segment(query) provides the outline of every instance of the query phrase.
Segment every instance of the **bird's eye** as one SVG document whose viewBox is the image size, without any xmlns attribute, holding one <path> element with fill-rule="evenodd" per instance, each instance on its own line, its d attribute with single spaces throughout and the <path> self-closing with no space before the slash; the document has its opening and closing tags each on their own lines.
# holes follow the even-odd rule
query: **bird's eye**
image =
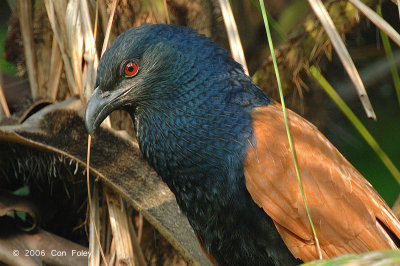
<svg viewBox="0 0 400 266">
<path fill-rule="evenodd" d="M 138 71 L 138 65 L 133 62 L 129 62 L 125 64 L 124 71 L 125 77 L 132 77 L 136 75 Z"/>
</svg>

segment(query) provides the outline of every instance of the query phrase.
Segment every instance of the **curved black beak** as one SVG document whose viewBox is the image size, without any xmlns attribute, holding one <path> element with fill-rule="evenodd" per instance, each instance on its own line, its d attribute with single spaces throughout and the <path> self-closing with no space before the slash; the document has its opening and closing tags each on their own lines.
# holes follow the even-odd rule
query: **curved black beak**
<svg viewBox="0 0 400 266">
<path fill-rule="evenodd" d="M 94 91 L 86 107 L 84 118 L 85 122 L 85 126 L 89 134 L 93 136 L 93 135 L 96 130 L 104 120 L 115 108 L 115 102 L 116 104 L 115 98 L 117 97 L 113 97 L 112 93 L 107 93 L 101 92 L 98 86 Z"/>
</svg>

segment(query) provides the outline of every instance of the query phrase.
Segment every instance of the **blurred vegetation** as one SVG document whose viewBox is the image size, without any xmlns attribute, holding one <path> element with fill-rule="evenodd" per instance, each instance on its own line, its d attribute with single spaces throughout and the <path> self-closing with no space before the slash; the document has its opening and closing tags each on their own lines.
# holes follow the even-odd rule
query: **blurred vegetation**
<svg viewBox="0 0 400 266">
<path fill-rule="evenodd" d="M 7 33 L 8 26 L 7 25 L 7 21 L 10 14 L 8 10 L 7 6 L 4 5 L 8 4 L 4 1 L 0 5 L 0 56 L 0 69 L 3 74 L 14 75 L 18 74 L 17 73 L 17 69 L 15 65 L 5 60 L 4 56 L 5 50 L 5 40 Z"/>
</svg>

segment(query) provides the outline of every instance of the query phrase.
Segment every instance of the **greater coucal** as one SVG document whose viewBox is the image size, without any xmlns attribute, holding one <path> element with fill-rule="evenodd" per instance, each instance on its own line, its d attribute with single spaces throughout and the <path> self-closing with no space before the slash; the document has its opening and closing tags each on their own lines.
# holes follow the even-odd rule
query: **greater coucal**
<svg viewBox="0 0 400 266">
<path fill-rule="evenodd" d="M 88 132 L 93 134 L 102 121 L 114 110 L 123 109 L 129 112 L 133 119 L 138 142 L 143 155 L 173 192 L 180 207 L 185 214 L 205 249 L 219 265 L 289 265 L 318 258 L 315 244 L 302 199 L 286 134 L 281 105 L 272 101 L 243 71 L 242 66 L 232 59 L 228 52 L 207 38 L 186 27 L 167 25 L 143 25 L 129 30 L 119 36 L 101 59 L 98 69 L 96 88 L 86 108 L 85 121 Z M 384 201 L 367 181 L 313 125 L 295 113 L 288 110 L 288 118 L 305 192 L 324 258 L 332 257 L 346 253 L 360 253 L 372 250 L 397 248 L 400 232 L 400 224 Z"/>
</svg>

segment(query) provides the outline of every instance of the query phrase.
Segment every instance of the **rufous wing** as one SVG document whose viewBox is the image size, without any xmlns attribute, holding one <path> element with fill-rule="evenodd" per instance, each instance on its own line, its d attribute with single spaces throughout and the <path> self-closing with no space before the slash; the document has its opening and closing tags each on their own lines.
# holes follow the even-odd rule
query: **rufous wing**
<svg viewBox="0 0 400 266">
<path fill-rule="evenodd" d="M 397 248 L 395 241 L 391 238 L 400 238 L 400 224 L 384 201 L 372 187 L 369 183 L 313 125 L 292 111 L 287 110 L 289 124 L 300 173 L 307 201 L 320 244 L 323 257 L 328 258 L 347 253 L 360 253 L 373 250 Z M 294 256 L 304 261 L 318 259 L 315 243 L 305 209 L 295 170 L 286 132 L 283 114 L 280 104 L 276 103 L 270 105 L 256 108 L 252 112 L 254 134 L 256 139 L 256 145 L 250 145 L 244 164 L 244 169 L 247 188 L 253 199 L 273 220 L 280 235 Z"/>
</svg>

